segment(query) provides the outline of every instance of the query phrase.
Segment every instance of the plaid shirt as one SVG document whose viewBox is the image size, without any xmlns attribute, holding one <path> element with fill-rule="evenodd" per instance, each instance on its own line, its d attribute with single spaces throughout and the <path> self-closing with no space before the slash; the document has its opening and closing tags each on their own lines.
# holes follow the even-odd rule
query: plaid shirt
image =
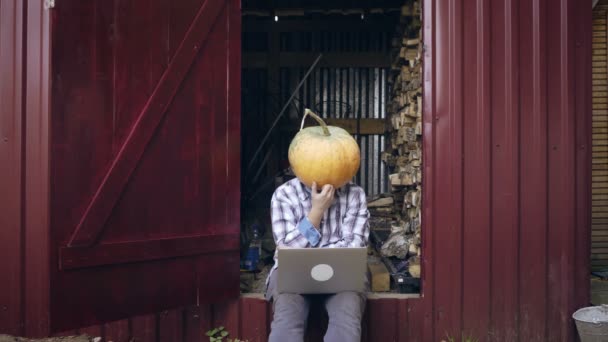
<svg viewBox="0 0 608 342">
<path fill-rule="evenodd" d="M 367 246 L 369 234 L 369 214 L 366 197 L 364 190 L 352 182 L 336 190 L 336 200 L 329 209 L 325 212 L 320 225 L 320 234 L 306 218 L 312 207 L 311 198 L 311 190 L 305 187 L 298 179 L 294 178 L 276 189 L 271 200 L 271 216 L 273 235 L 277 247 L 312 248 L 361 247 Z M 277 253 L 275 253 L 275 264 L 271 272 L 278 267 Z"/>
</svg>

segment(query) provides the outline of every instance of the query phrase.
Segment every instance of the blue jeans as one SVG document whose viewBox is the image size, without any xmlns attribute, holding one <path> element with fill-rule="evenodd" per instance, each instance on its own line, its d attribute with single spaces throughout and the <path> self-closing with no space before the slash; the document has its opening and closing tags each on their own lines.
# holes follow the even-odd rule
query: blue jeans
<svg viewBox="0 0 608 342">
<path fill-rule="evenodd" d="M 308 318 L 311 296 L 285 293 L 281 294 L 276 292 L 276 269 L 270 277 L 266 294 L 266 298 L 273 301 L 273 318 L 269 342 L 298 342 L 303 341 Z M 323 341 L 330 342 L 344 341 L 349 342 L 359 342 L 361 337 L 361 320 L 365 308 L 366 294 L 357 292 L 342 292 L 332 295 L 322 296 L 329 318 L 327 330 Z"/>
</svg>

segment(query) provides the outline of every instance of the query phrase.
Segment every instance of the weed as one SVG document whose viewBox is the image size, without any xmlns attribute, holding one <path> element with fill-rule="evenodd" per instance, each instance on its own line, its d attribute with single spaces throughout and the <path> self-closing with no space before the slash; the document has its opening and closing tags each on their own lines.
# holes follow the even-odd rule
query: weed
<svg viewBox="0 0 608 342">
<path fill-rule="evenodd" d="M 229 338 L 227 340 L 223 340 L 229 336 L 229 332 L 222 326 L 218 327 L 210 330 L 206 332 L 206 336 L 208 336 L 210 342 L 248 342 L 247 340 L 243 340 L 236 338 L 235 339 Z"/>
</svg>

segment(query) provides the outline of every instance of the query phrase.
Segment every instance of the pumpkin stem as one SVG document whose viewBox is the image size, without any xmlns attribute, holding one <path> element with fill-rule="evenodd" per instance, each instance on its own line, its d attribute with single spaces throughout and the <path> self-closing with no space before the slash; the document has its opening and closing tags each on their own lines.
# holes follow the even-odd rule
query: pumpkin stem
<svg viewBox="0 0 608 342">
<path fill-rule="evenodd" d="M 305 110 L 304 116 L 301 123 L 301 127 L 300 130 L 304 129 L 303 128 L 306 117 L 309 115 L 318 122 L 321 126 L 323 130 L 324 135 L 326 136 L 330 136 L 330 133 L 326 123 L 316 114 L 309 109 L 307 107 Z"/>
</svg>

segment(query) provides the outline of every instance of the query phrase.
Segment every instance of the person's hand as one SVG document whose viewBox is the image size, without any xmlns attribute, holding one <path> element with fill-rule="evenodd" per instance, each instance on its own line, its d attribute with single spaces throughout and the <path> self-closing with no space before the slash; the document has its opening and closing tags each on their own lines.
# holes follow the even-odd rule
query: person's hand
<svg viewBox="0 0 608 342">
<path fill-rule="evenodd" d="M 317 189 L 317 185 L 314 181 L 312 185 L 311 198 L 312 207 L 308 217 L 308 218 L 315 227 L 319 227 L 322 218 L 325 212 L 332 204 L 334 200 L 334 196 L 335 190 L 333 186 L 328 184 L 324 185 L 320 193 Z"/>
<path fill-rule="evenodd" d="M 313 210 L 317 210 L 323 213 L 330 208 L 333 202 L 335 190 L 333 186 L 329 184 L 324 185 L 320 192 L 317 190 L 317 186 L 316 182 L 313 182 L 312 187 L 312 197 L 311 201 Z"/>
</svg>

